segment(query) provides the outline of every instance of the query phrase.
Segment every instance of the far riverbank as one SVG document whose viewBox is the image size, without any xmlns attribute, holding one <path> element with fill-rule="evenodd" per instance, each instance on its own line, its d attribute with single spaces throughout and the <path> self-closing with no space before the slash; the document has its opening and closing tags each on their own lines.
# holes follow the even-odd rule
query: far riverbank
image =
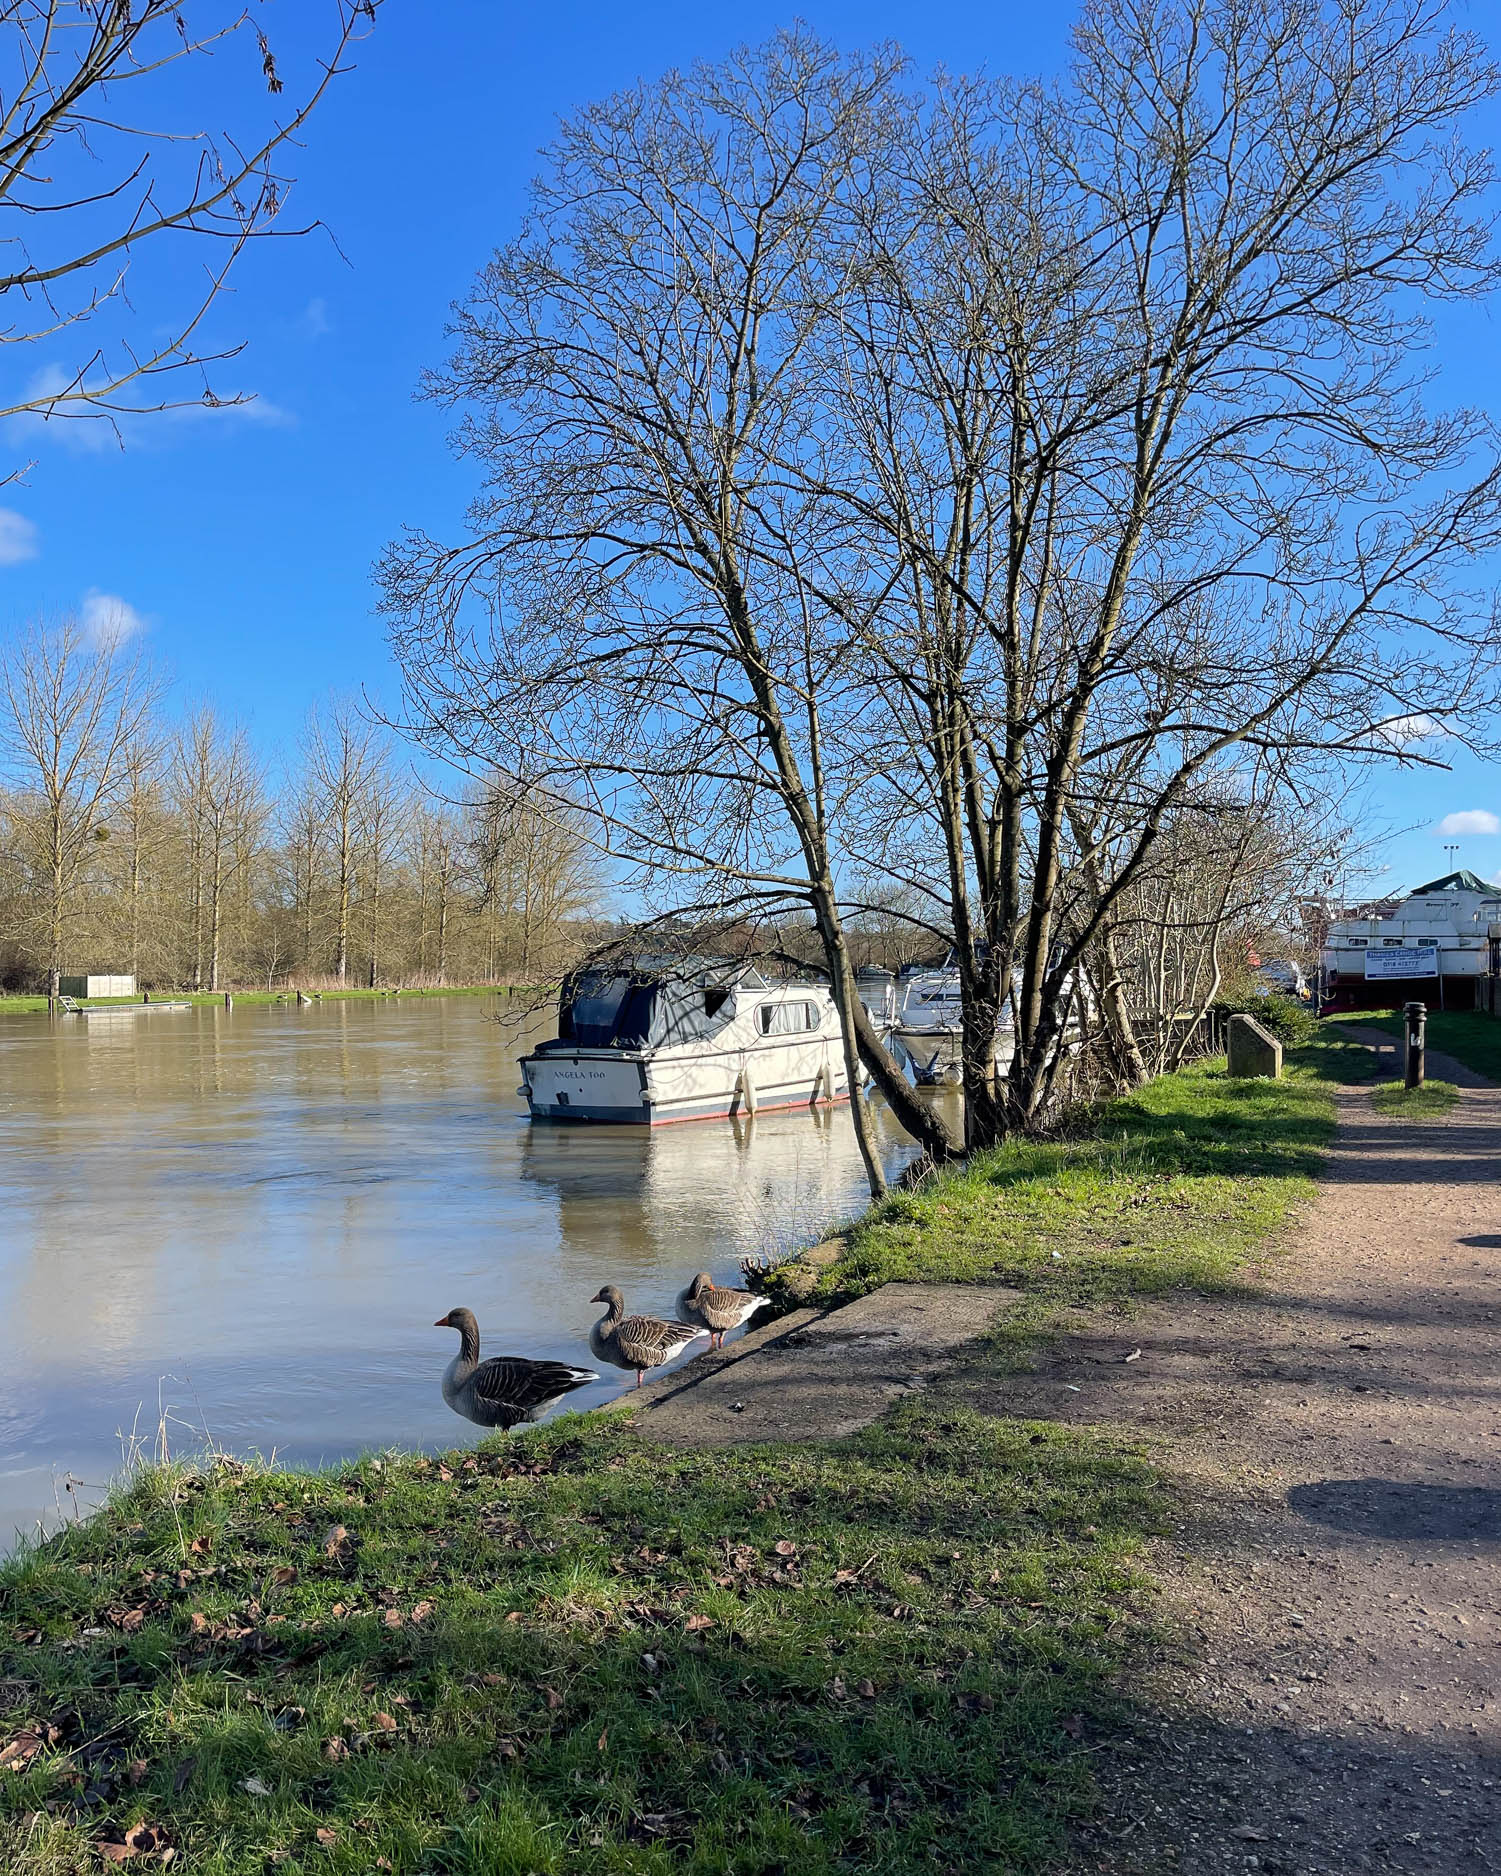
<svg viewBox="0 0 1501 1876">
<path fill-rule="evenodd" d="M 533 984 L 473 984 L 413 987 L 397 986 L 369 988 L 351 986 L 302 990 L 315 1001 L 335 1001 L 529 995 L 540 995 L 547 987 Z M 154 1002 L 188 1003 L 200 1007 L 222 1006 L 225 995 L 247 1005 L 270 1005 L 295 1001 L 301 987 L 289 985 L 280 989 L 267 990 L 229 986 L 217 991 L 152 990 L 147 993 Z M 48 1000 L 45 995 L 0 995 L 0 1014 L 46 1014 Z M 78 1000 L 87 1008 L 138 1004 L 144 999 L 141 993 L 127 997 L 103 997 Z"/>
</svg>

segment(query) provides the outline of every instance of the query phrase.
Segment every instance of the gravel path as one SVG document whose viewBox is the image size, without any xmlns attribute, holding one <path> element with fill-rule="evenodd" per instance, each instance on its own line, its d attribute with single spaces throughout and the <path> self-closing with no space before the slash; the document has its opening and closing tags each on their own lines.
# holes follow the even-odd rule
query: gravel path
<svg viewBox="0 0 1501 1876">
<path fill-rule="evenodd" d="M 1106 1810 L 1068 1867 L 1079 1872 L 1319 1872 L 1400 1871 L 1431 1876 L 1501 1870 L 1501 1089 L 1433 1057 L 1430 1072 L 1468 1086 L 1451 1118 L 1422 1126 L 1376 1115 L 1366 1090 L 1340 1091 L 1340 1130 L 1316 1204 L 1290 1252 L 1261 1273 L 1264 1286 L 1252 1299 L 1199 1299 L 1118 1317 L 1084 1316 L 1019 1391 L 1012 1412 L 1138 1429 L 1184 1486 L 1185 1522 L 1152 1558 L 1170 1620 L 1192 1639 L 1139 1690 L 1138 1719 L 1126 1737 L 1098 1744 Z"/>
</svg>

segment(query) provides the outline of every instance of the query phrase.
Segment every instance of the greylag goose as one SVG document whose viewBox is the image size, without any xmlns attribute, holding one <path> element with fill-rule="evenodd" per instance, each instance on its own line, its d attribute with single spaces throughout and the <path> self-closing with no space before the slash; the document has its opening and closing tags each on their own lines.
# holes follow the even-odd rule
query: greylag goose
<svg viewBox="0 0 1501 1876">
<path fill-rule="evenodd" d="M 636 1387 L 640 1387 L 645 1371 L 668 1363 L 707 1330 L 698 1327 L 642 1315 L 625 1316 L 622 1293 L 613 1285 L 605 1285 L 589 1300 L 606 1305 L 606 1314 L 590 1329 L 589 1344 L 596 1358 L 636 1373 Z"/>
<path fill-rule="evenodd" d="M 679 1319 L 685 1323 L 701 1324 L 710 1331 L 711 1347 L 720 1347 L 727 1332 L 749 1321 L 758 1310 L 769 1305 L 771 1299 L 745 1290 L 715 1286 L 708 1272 L 701 1270 L 677 1297 L 676 1306 Z"/>
<path fill-rule="evenodd" d="M 449 1365 L 442 1380 L 442 1396 L 452 1410 L 478 1425 L 508 1430 L 521 1423 L 535 1421 L 569 1393 L 600 1378 L 596 1372 L 559 1363 L 505 1355 L 479 1362 L 480 1339 L 476 1318 L 468 1308 L 453 1308 L 433 1326 L 456 1328 L 461 1337 L 460 1352 Z"/>
</svg>

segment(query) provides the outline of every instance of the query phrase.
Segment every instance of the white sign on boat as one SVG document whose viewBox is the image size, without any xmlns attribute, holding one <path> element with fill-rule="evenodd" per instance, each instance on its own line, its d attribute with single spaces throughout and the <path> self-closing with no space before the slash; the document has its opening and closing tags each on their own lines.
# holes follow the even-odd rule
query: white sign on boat
<svg viewBox="0 0 1501 1876">
<path fill-rule="evenodd" d="M 1437 978 L 1439 953 L 1436 945 L 1412 946 L 1369 948 L 1365 953 L 1365 975 L 1367 979 Z"/>
</svg>

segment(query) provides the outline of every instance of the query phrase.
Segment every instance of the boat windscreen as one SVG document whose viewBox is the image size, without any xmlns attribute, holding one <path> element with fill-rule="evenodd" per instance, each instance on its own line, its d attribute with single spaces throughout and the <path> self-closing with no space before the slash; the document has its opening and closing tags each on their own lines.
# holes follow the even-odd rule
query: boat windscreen
<svg viewBox="0 0 1501 1876">
<path fill-rule="evenodd" d="M 584 1046 L 607 1047 L 614 1043 L 622 1008 L 633 988 L 630 978 L 597 972 L 583 972 L 566 986 L 560 1003 L 559 1038 Z"/>
<path fill-rule="evenodd" d="M 708 1037 L 724 1027 L 734 1014 L 733 997 L 717 989 L 672 982 L 645 982 L 598 972 L 583 972 L 566 987 L 559 1009 L 559 1041 L 585 1047 L 634 1049 L 663 1046 Z"/>
</svg>

